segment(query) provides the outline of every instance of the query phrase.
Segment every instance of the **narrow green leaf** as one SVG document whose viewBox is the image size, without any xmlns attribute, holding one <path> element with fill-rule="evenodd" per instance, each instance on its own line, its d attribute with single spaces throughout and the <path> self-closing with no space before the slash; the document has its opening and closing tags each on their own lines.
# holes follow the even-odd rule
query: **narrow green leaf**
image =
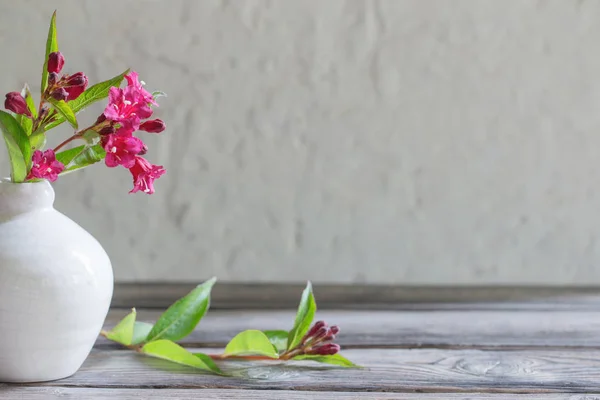
<svg viewBox="0 0 600 400">
<path fill-rule="evenodd" d="M 15 117 L 16 120 L 22 128 L 26 135 L 29 136 L 31 135 L 33 126 L 33 122 L 32 121 L 28 116 L 20 114 L 17 114 Z"/>
<path fill-rule="evenodd" d="M 29 138 L 31 147 L 33 151 L 42 149 L 45 146 L 46 142 L 46 136 L 45 132 L 41 131 L 37 131 L 39 132 L 32 134 Z"/>
<path fill-rule="evenodd" d="M 134 327 L 133 335 L 131 343 L 133 345 L 144 343 L 148 334 L 152 330 L 153 324 L 142 322 L 136 321 Z"/>
<path fill-rule="evenodd" d="M 96 131 L 89 129 L 83 133 L 82 137 L 83 141 L 84 139 L 88 145 L 95 145 L 99 143 L 100 141 L 100 135 Z"/>
<path fill-rule="evenodd" d="M 167 97 L 167 94 L 161 91 L 155 91 L 151 93 L 155 101 L 158 97 Z"/>
<path fill-rule="evenodd" d="M 74 158 L 85 150 L 87 146 L 86 145 L 82 145 L 73 148 L 56 153 L 56 160 L 67 166 L 72 162 Z"/>
<path fill-rule="evenodd" d="M 175 341 L 179 340 L 190 334 L 209 308 L 211 290 L 217 278 L 213 278 L 198 286 L 187 295 L 177 301 L 166 310 L 159 318 L 147 338 L 148 342 L 160 339 L 169 339 Z"/>
<path fill-rule="evenodd" d="M 303 292 L 297 313 L 294 325 L 288 336 L 288 350 L 296 347 L 300 342 L 309 329 L 317 309 L 316 304 L 312 290 L 312 286 L 310 282 L 308 282 L 306 287 Z"/>
<path fill-rule="evenodd" d="M 32 154 L 29 139 L 22 127 L 13 116 L 6 112 L 0 110 L 0 130 L 2 130 L 9 154 L 11 166 L 11 180 L 16 183 L 23 182 L 26 178 L 28 171 L 28 167 L 31 162 L 31 156 Z"/>
<path fill-rule="evenodd" d="M 96 163 L 104 159 L 106 154 L 104 150 L 100 144 L 92 146 L 83 145 L 84 149 L 78 154 L 72 158 L 69 164 L 65 164 L 66 168 L 60 175 L 62 175 L 87 167 Z M 73 149 L 78 149 L 82 147 L 79 146 Z"/>
<path fill-rule="evenodd" d="M 48 73 L 47 71 L 49 54 L 58 51 L 58 47 L 56 25 L 56 10 L 52 16 L 48 33 L 45 56 L 43 67 L 41 85 L 41 90 L 42 94 L 46 89 L 47 87 L 48 77 Z"/>
<path fill-rule="evenodd" d="M 349 360 L 339 354 L 333 355 L 301 355 L 293 357 L 293 360 L 308 360 L 323 363 L 345 367 L 360 368 L 360 366 L 353 363 Z"/>
<path fill-rule="evenodd" d="M 227 345 L 224 352 L 225 355 L 262 355 L 276 359 L 279 357 L 277 352 L 267 336 L 262 331 L 256 330 L 246 330 L 236 335 Z"/>
<path fill-rule="evenodd" d="M 222 375 L 224 374 L 210 357 L 200 353 L 192 353 L 175 343 L 169 340 L 164 339 L 147 343 L 141 348 L 142 353 L 158 358 L 199 369 Z"/>
<path fill-rule="evenodd" d="M 67 103 L 70 106 L 74 113 L 77 113 L 86 107 L 94 103 L 107 97 L 111 87 L 119 87 L 125 76 L 129 72 L 129 68 L 121 74 L 111 79 L 101 82 L 90 87 L 79 96 L 78 98 Z M 48 130 L 53 128 L 63 123 L 65 120 L 62 116 L 58 115 L 54 121 L 46 125 L 45 129 Z"/>
<path fill-rule="evenodd" d="M 288 332 L 283 330 L 267 330 L 262 332 L 267 336 L 271 343 L 279 353 L 287 350 Z"/>
<path fill-rule="evenodd" d="M 62 100 L 58 101 L 52 98 L 48 100 L 61 117 L 66 120 L 71 124 L 74 129 L 78 129 L 78 125 L 74 111 L 71 108 L 66 102 Z"/>
<path fill-rule="evenodd" d="M 26 83 L 21 93 L 24 98 L 25 98 L 27 106 L 32 115 L 34 119 L 37 118 L 38 115 L 34 100 L 32 96 L 28 85 Z"/>
<path fill-rule="evenodd" d="M 131 312 L 125 317 L 110 331 L 106 333 L 106 338 L 108 339 L 124 345 L 131 345 L 134 332 L 134 328 L 136 317 L 136 311 L 134 307 Z"/>
</svg>

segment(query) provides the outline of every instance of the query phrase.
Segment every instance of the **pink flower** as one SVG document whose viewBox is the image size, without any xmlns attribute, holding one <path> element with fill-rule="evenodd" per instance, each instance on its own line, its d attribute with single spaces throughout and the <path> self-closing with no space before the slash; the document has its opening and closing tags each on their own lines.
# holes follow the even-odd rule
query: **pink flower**
<svg viewBox="0 0 600 400">
<path fill-rule="evenodd" d="M 153 97 L 151 93 L 147 91 L 143 88 L 143 81 L 140 83 L 137 72 L 132 71 L 124 77 L 128 80 L 128 87 L 133 87 L 144 99 L 148 103 L 158 106 Z"/>
<path fill-rule="evenodd" d="M 132 193 L 142 191 L 147 194 L 154 194 L 154 189 L 153 182 L 166 172 L 163 167 L 151 164 L 144 158 L 138 156 L 135 160 L 135 164 L 130 168 L 133 178 L 133 182 L 134 188 L 129 192 Z"/>
<path fill-rule="evenodd" d="M 132 136 L 132 131 L 126 128 L 120 128 L 116 133 L 103 136 L 102 141 L 103 146 L 106 152 L 105 163 L 108 167 L 115 167 L 122 164 L 125 168 L 131 168 L 134 166 L 136 159 L 136 155 L 140 153 L 145 147 L 143 142 L 139 138 Z"/>
<path fill-rule="evenodd" d="M 37 149 L 32 156 L 32 166 L 26 180 L 35 179 L 46 179 L 51 182 L 57 181 L 58 176 L 66 167 L 60 162 L 56 160 L 55 153 L 51 148 L 43 152 Z"/>
<path fill-rule="evenodd" d="M 129 86 L 124 89 L 115 87 L 111 87 L 109 91 L 109 102 L 105 109 L 104 114 L 108 120 L 117 122 L 133 131 L 138 129 L 140 125 L 140 121 L 149 117 L 152 115 L 152 111 L 141 93 L 133 86 Z"/>
</svg>

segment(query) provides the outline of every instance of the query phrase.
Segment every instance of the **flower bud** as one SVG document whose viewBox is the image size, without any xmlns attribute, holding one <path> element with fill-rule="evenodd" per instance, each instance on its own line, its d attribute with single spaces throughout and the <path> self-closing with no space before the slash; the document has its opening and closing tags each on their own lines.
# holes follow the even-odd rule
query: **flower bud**
<svg viewBox="0 0 600 400">
<path fill-rule="evenodd" d="M 310 329 L 305 336 L 305 338 L 311 337 L 315 335 L 316 332 L 322 328 L 327 326 L 327 324 L 323 321 L 317 321 Z"/>
<path fill-rule="evenodd" d="M 97 119 L 95 123 L 96 125 L 101 123 L 107 120 L 106 116 L 103 114 L 101 114 Z"/>
<path fill-rule="evenodd" d="M 340 331 L 340 328 L 336 325 L 330 327 L 330 330 L 333 335 L 337 335 Z"/>
<path fill-rule="evenodd" d="M 70 76 L 64 78 L 66 78 L 64 85 L 65 86 L 76 86 L 87 85 L 88 80 L 86 76 L 81 72 L 78 72 Z"/>
<path fill-rule="evenodd" d="M 55 85 L 58 80 L 58 74 L 53 72 L 54 73 L 50 73 L 48 77 L 48 85 L 51 86 Z"/>
<path fill-rule="evenodd" d="M 153 133 L 159 133 L 165 130 L 166 126 L 164 122 L 160 119 L 156 119 L 154 120 L 150 120 L 146 121 L 140 125 L 139 130 L 148 132 Z"/>
<path fill-rule="evenodd" d="M 6 95 L 6 99 L 4 104 L 5 108 L 17 114 L 23 114 L 31 117 L 31 114 L 28 108 L 25 100 L 22 95 L 18 92 L 11 92 Z"/>
<path fill-rule="evenodd" d="M 330 331 L 328 327 L 324 326 L 320 328 L 312 335 L 312 343 L 315 343 L 321 341 L 330 334 Z"/>
<path fill-rule="evenodd" d="M 340 350 L 340 346 L 337 344 L 332 343 L 328 343 L 317 347 L 312 348 L 310 352 L 310 354 L 321 355 L 332 355 L 337 354 Z"/>
<path fill-rule="evenodd" d="M 115 133 L 115 128 L 111 126 L 107 126 L 103 128 L 98 132 L 99 134 L 100 135 L 107 135 Z"/>
<path fill-rule="evenodd" d="M 73 100 L 77 98 L 84 92 L 86 88 L 88 83 L 88 78 L 81 72 L 79 72 L 67 78 L 63 85 L 69 94 L 67 100 L 69 101 Z"/>
<path fill-rule="evenodd" d="M 77 98 L 85 91 L 85 87 L 83 86 L 77 86 L 75 87 L 67 88 L 68 96 L 67 101 L 75 100 Z"/>
<path fill-rule="evenodd" d="M 51 97 L 55 99 L 56 100 L 66 100 L 68 96 L 68 92 L 63 88 L 58 88 L 51 93 Z"/>
<path fill-rule="evenodd" d="M 60 73 L 64 65 L 65 60 L 63 55 L 59 52 L 54 52 L 49 54 L 48 62 L 47 67 L 47 71 L 50 73 Z"/>
</svg>

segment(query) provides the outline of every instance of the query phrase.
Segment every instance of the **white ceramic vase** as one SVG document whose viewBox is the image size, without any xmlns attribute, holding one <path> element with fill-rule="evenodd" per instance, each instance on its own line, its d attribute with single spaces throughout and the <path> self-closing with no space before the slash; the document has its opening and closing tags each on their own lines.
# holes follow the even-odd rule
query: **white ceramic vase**
<svg viewBox="0 0 600 400">
<path fill-rule="evenodd" d="M 2 181 L 0 185 L 0 382 L 33 382 L 55 380 L 70 376 L 78 370 L 90 352 L 106 318 L 113 291 L 113 275 L 110 260 L 100 244 L 86 231 L 74 222 L 53 208 L 54 192 L 48 181 L 18 184 Z"/>
</svg>

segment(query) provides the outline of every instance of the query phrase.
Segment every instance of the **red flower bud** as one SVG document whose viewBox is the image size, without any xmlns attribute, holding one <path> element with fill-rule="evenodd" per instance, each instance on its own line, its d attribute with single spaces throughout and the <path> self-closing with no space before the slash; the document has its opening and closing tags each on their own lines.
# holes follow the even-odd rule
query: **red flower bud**
<svg viewBox="0 0 600 400">
<path fill-rule="evenodd" d="M 337 354 L 340 350 L 340 346 L 337 344 L 332 343 L 328 343 L 317 347 L 312 348 L 310 352 L 310 354 L 321 355 L 332 355 Z"/>
<path fill-rule="evenodd" d="M 31 114 L 28 108 L 25 100 L 22 95 L 18 92 L 11 92 L 6 95 L 6 99 L 4 104 L 5 108 L 17 114 L 23 114 L 31 117 Z"/>
<path fill-rule="evenodd" d="M 154 120 L 150 120 L 146 121 L 140 125 L 139 130 L 148 132 L 153 133 L 159 133 L 165 130 L 166 126 L 164 122 L 160 119 L 156 119 Z"/>
<path fill-rule="evenodd" d="M 312 343 L 318 342 L 323 340 L 325 338 L 330 334 L 330 331 L 328 327 L 324 326 L 323 326 L 315 332 L 312 336 Z"/>
<path fill-rule="evenodd" d="M 88 83 L 88 78 L 81 72 L 80 72 L 68 77 L 62 86 L 66 89 L 69 94 L 67 100 L 70 101 L 75 99 L 81 95 L 85 90 Z"/>
<path fill-rule="evenodd" d="M 101 123 L 105 121 L 106 121 L 106 116 L 103 114 L 101 114 L 97 119 L 95 125 L 96 123 L 96 125 Z"/>
<path fill-rule="evenodd" d="M 314 336 L 316 332 L 322 328 L 327 326 L 327 324 L 323 321 L 318 321 L 312 326 L 305 336 L 305 338 L 308 338 Z"/>
<path fill-rule="evenodd" d="M 66 77 L 62 79 L 65 79 L 64 86 L 74 86 L 87 85 L 88 80 L 86 76 L 81 72 L 78 72 L 70 76 L 66 76 Z"/>
<path fill-rule="evenodd" d="M 65 60 L 63 55 L 59 52 L 54 52 L 49 54 L 48 62 L 47 67 L 47 71 L 50 73 L 60 73 L 63 67 Z"/>
<path fill-rule="evenodd" d="M 333 335 L 337 335 L 340 331 L 340 328 L 336 325 L 330 327 L 330 330 Z"/>
<path fill-rule="evenodd" d="M 57 100 L 66 100 L 68 96 L 68 92 L 63 88 L 58 88 L 51 93 L 51 97 Z"/>
<path fill-rule="evenodd" d="M 115 133 L 115 128 L 111 126 L 109 126 L 102 128 L 98 133 L 101 135 L 107 135 Z"/>
<path fill-rule="evenodd" d="M 58 74 L 53 72 L 54 73 L 50 73 L 48 77 L 48 82 L 49 86 L 51 86 L 55 85 L 58 80 Z"/>
</svg>

